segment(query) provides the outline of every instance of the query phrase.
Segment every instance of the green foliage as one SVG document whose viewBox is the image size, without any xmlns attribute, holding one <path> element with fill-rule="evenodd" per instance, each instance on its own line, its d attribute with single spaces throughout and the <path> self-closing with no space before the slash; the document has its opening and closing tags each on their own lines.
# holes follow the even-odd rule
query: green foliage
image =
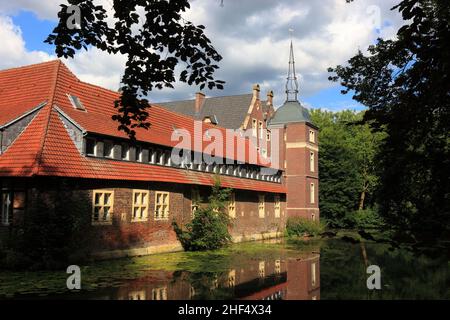
<svg viewBox="0 0 450 320">
<path fill-rule="evenodd" d="M 67 0 L 69 5 L 77 5 L 81 14 L 81 25 L 79 29 L 75 28 L 71 29 L 67 26 L 67 22 L 72 20 L 72 12 L 67 10 L 68 5 L 62 3 L 58 15 L 59 23 L 45 41 L 55 46 L 55 52 L 58 57 L 73 58 L 77 51 L 93 47 L 110 54 L 123 54 L 127 60 L 122 80 L 121 97 L 116 103 L 118 113 L 112 117 L 119 122 L 119 128 L 134 138 L 135 134 L 134 128 L 149 128 L 148 117 L 149 102 L 145 99 L 154 88 L 161 89 L 165 87 L 173 88 L 173 84 L 176 80 L 175 69 L 181 66 L 178 80 L 190 84 L 199 85 L 201 91 L 205 87 L 223 89 L 224 81 L 214 80 L 213 76 L 218 67 L 215 63 L 222 59 L 204 32 L 205 26 L 195 25 L 181 16 L 190 7 L 189 0 L 169 1 L 150 0 L 132 1 L 123 1 L 113 0 L 114 6 L 110 8 L 89 0 Z M 107 21 L 113 19 L 113 23 Z"/>
<path fill-rule="evenodd" d="M 380 143 L 384 137 L 382 132 L 373 133 L 368 124 L 360 124 L 364 113 L 347 110 L 339 112 L 324 111 L 319 109 L 310 111 L 313 121 L 319 127 L 320 135 L 319 180 L 320 178 L 319 201 L 322 217 L 328 222 L 331 227 L 350 227 L 351 225 L 346 216 L 350 213 L 368 206 L 372 206 L 374 202 L 373 195 L 377 185 L 378 181 L 375 159 Z"/>
<path fill-rule="evenodd" d="M 47 193 L 38 193 L 33 208 L 27 211 L 21 224 L 13 227 L 5 245 L 2 264 L 4 268 L 24 269 L 57 269 L 75 263 L 86 261 L 89 256 L 89 238 L 86 232 L 90 227 L 89 200 L 80 192 L 73 192 L 71 187 L 62 182 L 58 191 L 51 196 Z"/>
<path fill-rule="evenodd" d="M 231 189 L 224 189 L 220 187 L 220 182 L 217 178 L 208 201 L 208 205 L 199 209 L 194 213 L 194 217 L 191 222 L 186 225 L 184 229 L 179 226 L 175 220 L 172 224 L 178 239 L 186 251 L 197 251 L 218 249 L 230 243 L 231 241 L 231 236 L 228 230 L 231 222 L 229 216 L 225 211 L 226 203 L 230 197 Z"/>
<path fill-rule="evenodd" d="M 349 227 L 363 230 L 368 229 L 382 229 L 385 225 L 383 218 L 380 215 L 376 207 L 372 207 L 361 210 L 356 210 L 352 212 L 347 214 L 345 218 L 346 223 Z"/>
<path fill-rule="evenodd" d="M 433 241 L 450 238 L 450 180 L 447 175 L 450 170 L 450 86 L 450 8 L 447 1 L 431 0 L 402 0 L 394 9 L 401 13 L 406 24 L 399 29 L 395 40 L 387 40 L 379 39 L 377 43 L 369 47 L 367 56 L 360 52 L 349 60 L 347 66 L 338 66 L 329 70 L 335 74 L 329 78 L 342 84 L 345 88 L 344 93 L 352 92 L 354 99 L 368 107 L 364 120 L 376 129 L 383 128 L 387 134 L 377 158 L 380 176 L 380 184 L 378 190 L 378 201 L 381 213 L 390 225 L 420 241 Z"/>
<path fill-rule="evenodd" d="M 300 217 L 289 217 L 287 221 L 285 234 L 289 237 L 317 236 L 325 230 L 325 225 L 323 222 L 315 221 L 308 219 Z"/>
</svg>

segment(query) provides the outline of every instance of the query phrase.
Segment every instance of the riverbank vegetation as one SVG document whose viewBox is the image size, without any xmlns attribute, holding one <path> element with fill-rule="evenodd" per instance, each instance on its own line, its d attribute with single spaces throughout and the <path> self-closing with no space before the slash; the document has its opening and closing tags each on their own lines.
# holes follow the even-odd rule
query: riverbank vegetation
<svg viewBox="0 0 450 320">
<path fill-rule="evenodd" d="M 299 217 L 289 217 L 287 221 L 286 226 L 285 235 L 288 237 L 315 237 L 320 235 L 325 229 L 325 222 L 314 221 L 305 218 Z"/>
</svg>

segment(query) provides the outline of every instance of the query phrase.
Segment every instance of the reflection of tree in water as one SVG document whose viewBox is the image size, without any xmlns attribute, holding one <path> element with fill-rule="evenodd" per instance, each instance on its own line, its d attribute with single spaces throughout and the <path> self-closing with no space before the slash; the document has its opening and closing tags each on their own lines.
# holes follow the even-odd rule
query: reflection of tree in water
<svg viewBox="0 0 450 320">
<path fill-rule="evenodd" d="M 174 280 L 176 281 L 181 278 L 185 281 L 189 282 L 191 286 L 190 295 L 190 299 L 200 300 L 231 299 L 234 297 L 234 285 L 227 281 L 228 279 L 229 272 L 215 272 L 193 273 L 188 273 L 179 271 L 174 273 Z"/>
<path fill-rule="evenodd" d="M 450 281 L 450 272 L 448 268 L 448 262 L 446 257 L 432 258 L 421 255 L 416 255 L 412 252 L 400 249 L 393 249 L 386 245 L 371 243 L 365 243 L 365 254 L 362 253 L 360 245 L 344 243 L 337 241 L 328 241 L 322 243 L 321 252 L 321 299 L 446 299 L 450 298 L 450 293 L 448 289 Z M 368 290 L 366 286 L 367 277 L 364 254 L 366 256 L 368 265 L 378 265 L 381 269 L 381 290 Z"/>
</svg>

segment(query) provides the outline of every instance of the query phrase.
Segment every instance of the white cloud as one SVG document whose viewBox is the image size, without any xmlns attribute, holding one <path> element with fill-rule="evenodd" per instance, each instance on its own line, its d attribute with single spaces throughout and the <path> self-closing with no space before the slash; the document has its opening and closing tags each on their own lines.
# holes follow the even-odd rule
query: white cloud
<svg viewBox="0 0 450 320">
<path fill-rule="evenodd" d="M 35 13 L 40 19 L 55 20 L 57 19 L 57 13 L 60 9 L 59 5 L 65 1 L 61 0 L 6 0 L 0 2 L 0 12 L 4 14 L 15 14 L 21 11 L 29 11 Z"/>
<path fill-rule="evenodd" d="M 52 59 L 52 56 L 42 51 L 27 51 L 25 45 L 20 28 L 14 25 L 12 19 L 7 16 L 0 15 L 0 38 L 2 42 L 0 46 L 0 67 L 1 69 L 19 66 L 46 61 Z"/>
<path fill-rule="evenodd" d="M 205 92 L 209 95 L 220 95 L 250 93 L 252 83 L 260 83 L 263 91 L 274 89 L 276 105 L 284 101 L 284 87 L 287 69 L 289 42 L 289 28 L 294 27 L 294 43 L 297 69 L 300 80 L 300 93 L 303 98 L 335 85 L 327 80 L 327 67 L 343 64 L 360 49 L 364 50 L 379 37 L 393 38 L 402 21 L 398 13 L 388 10 L 399 0 L 359 0 L 348 4 L 343 0 L 325 0 L 321 1 L 299 0 L 242 0 L 238 1 L 224 0 L 224 8 L 219 6 L 220 1 L 202 0 L 191 1 L 191 9 L 184 15 L 188 19 L 206 26 L 206 34 L 223 57 L 217 77 L 227 82 L 224 91 Z M 78 52 L 75 58 L 67 60 L 67 64 L 82 80 L 116 90 L 125 64 L 125 58 L 121 56 L 112 56 L 96 49 Z M 27 52 L 20 30 L 6 16 L 0 16 L 0 37 L 3 43 L 0 49 L 0 67 L 16 66 L 51 59 L 50 55 L 37 51 Z M 0 13 L 11 14 L 23 9 L 32 11 L 40 18 L 55 19 L 61 0 L 38 1 L 30 0 L 18 0 L 0 3 Z M 199 87 L 190 87 L 182 83 L 177 83 L 174 90 L 168 89 L 153 92 L 149 98 L 154 101 L 158 101 L 190 98 Z M 110 11 L 110 0 L 98 0 Z"/>
<path fill-rule="evenodd" d="M 79 79 L 85 82 L 96 84 L 109 89 L 114 90 L 118 89 L 125 65 L 126 59 L 123 55 L 111 55 L 95 48 L 92 48 L 87 51 L 81 51 L 75 55 L 74 59 L 63 59 L 64 62 Z"/>
</svg>

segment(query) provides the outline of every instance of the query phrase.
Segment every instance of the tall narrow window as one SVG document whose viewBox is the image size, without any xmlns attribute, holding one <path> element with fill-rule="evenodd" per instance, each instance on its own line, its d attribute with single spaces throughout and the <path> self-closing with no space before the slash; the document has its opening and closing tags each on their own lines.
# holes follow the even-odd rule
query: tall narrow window
<svg viewBox="0 0 450 320">
<path fill-rule="evenodd" d="M 256 137 L 257 135 L 257 121 L 256 119 L 252 119 L 252 135 Z"/>
<path fill-rule="evenodd" d="M 92 138 L 86 138 L 86 140 L 85 153 L 90 156 L 95 156 L 96 150 L 96 140 Z"/>
<path fill-rule="evenodd" d="M 129 145 L 127 144 L 122 144 L 121 152 L 121 156 L 122 160 L 129 160 Z"/>
<path fill-rule="evenodd" d="M 146 300 L 146 291 L 144 290 L 140 290 L 142 291 L 130 291 L 128 294 L 128 300 Z"/>
<path fill-rule="evenodd" d="M 142 156 L 143 156 L 142 154 L 143 150 L 141 146 L 136 146 L 135 149 L 135 160 L 138 162 L 142 162 Z"/>
<path fill-rule="evenodd" d="M 316 284 L 316 263 L 314 262 L 312 263 L 311 264 L 311 285 L 314 287 Z"/>
<path fill-rule="evenodd" d="M 141 221 L 147 221 L 148 215 L 148 207 L 149 195 L 149 191 L 145 190 L 133 190 L 133 196 L 132 217 L 132 221 L 136 222 Z"/>
<path fill-rule="evenodd" d="M 267 131 L 266 138 L 267 141 L 271 141 L 271 132 L 269 131 Z"/>
<path fill-rule="evenodd" d="M 228 286 L 229 288 L 233 288 L 235 285 L 236 272 L 235 269 L 233 269 L 229 271 L 228 276 Z"/>
<path fill-rule="evenodd" d="M 158 288 L 152 289 L 152 300 L 167 300 L 167 287 L 162 287 Z"/>
<path fill-rule="evenodd" d="M 235 193 L 231 193 L 228 205 L 228 211 L 229 215 L 231 218 L 235 218 L 236 216 L 236 208 Z"/>
<path fill-rule="evenodd" d="M 280 274 L 281 272 L 281 260 L 275 260 L 275 269 L 274 267 L 275 274 Z"/>
<path fill-rule="evenodd" d="M 265 196 L 263 195 L 259 195 L 258 210 L 259 216 L 260 218 L 264 218 L 265 216 Z"/>
<path fill-rule="evenodd" d="M 167 220 L 169 216 L 169 193 L 167 192 L 156 192 L 155 195 L 155 220 Z"/>
<path fill-rule="evenodd" d="M 93 224 L 109 223 L 112 221 L 112 217 L 114 200 L 114 191 L 94 190 L 93 193 L 93 211 L 92 220 Z"/>
<path fill-rule="evenodd" d="M 281 204 L 280 197 L 279 195 L 275 195 L 274 198 L 274 210 L 275 218 L 279 218 L 281 214 Z"/>
<path fill-rule="evenodd" d="M 195 187 L 191 189 L 191 211 L 192 217 L 193 217 L 195 213 L 199 208 L 200 200 L 200 196 L 198 188 L 195 188 Z"/>
<path fill-rule="evenodd" d="M 259 264 L 259 276 L 262 278 L 266 277 L 265 276 L 265 263 L 264 261 L 260 261 Z"/>
<path fill-rule="evenodd" d="M 103 156 L 109 158 L 113 158 L 113 150 L 114 146 L 113 142 L 109 140 L 105 140 L 104 143 Z"/>
<path fill-rule="evenodd" d="M 10 224 L 12 219 L 12 201 L 13 195 L 11 191 L 6 189 L 1 191 L 0 196 L 1 194 L 0 202 L 1 200 L 1 223 L 6 226 Z"/>
<path fill-rule="evenodd" d="M 259 131 L 259 138 L 262 139 L 263 139 L 264 135 L 263 124 L 260 120 L 258 127 Z"/>
<path fill-rule="evenodd" d="M 309 141 L 313 143 L 315 143 L 315 132 L 313 130 L 309 130 Z"/>
<path fill-rule="evenodd" d="M 315 203 L 315 185 L 316 184 L 312 183 L 310 185 L 310 203 L 313 204 Z"/>
<path fill-rule="evenodd" d="M 310 154 L 310 171 L 313 172 L 315 171 L 315 155 L 313 151 L 311 151 Z"/>
</svg>

